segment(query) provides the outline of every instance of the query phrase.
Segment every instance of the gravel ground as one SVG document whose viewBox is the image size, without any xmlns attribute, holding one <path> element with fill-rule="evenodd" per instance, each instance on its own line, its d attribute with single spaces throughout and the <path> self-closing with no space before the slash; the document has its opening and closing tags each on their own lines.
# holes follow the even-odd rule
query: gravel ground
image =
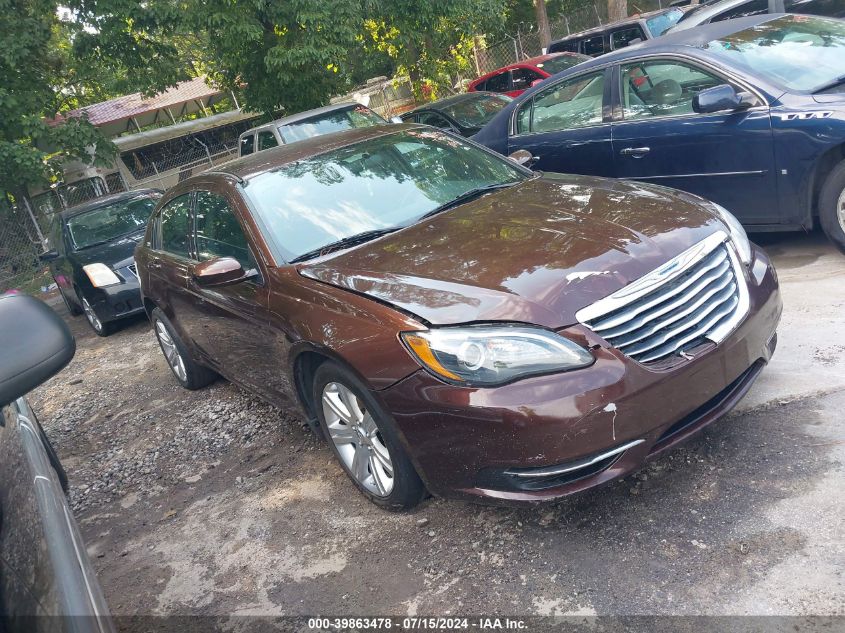
<svg viewBox="0 0 845 633">
<path fill-rule="evenodd" d="M 35 392 L 30 399 L 70 475 L 72 504 L 113 612 L 118 615 L 147 614 L 440 614 L 457 613 L 548 614 L 845 614 L 843 511 L 841 500 L 845 435 L 840 416 L 845 404 L 845 365 L 841 336 L 845 316 L 825 283 L 841 290 L 845 275 L 845 260 L 815 236 L 766 239 L 782 270 L 786 308 L 778 355 L 739 410 L 630 478 L 556 504 L 522 509 L 501 509 L 433 499 L 411 514 L 386 514 L 362 498 L 334 462 L 328 447 L 316 440 L 295 414 L 278 410 L 222 380 L 199 392 L 183 391 L 171 376 L 146 320 L 136 320 L 105 340 L 93 336 L 81 318 L 69 319 L 78 341 L 78 352 L 70 367 Z M 835 306 L 825 313 L 809 312 L 804 292 Z"/>
</svg>

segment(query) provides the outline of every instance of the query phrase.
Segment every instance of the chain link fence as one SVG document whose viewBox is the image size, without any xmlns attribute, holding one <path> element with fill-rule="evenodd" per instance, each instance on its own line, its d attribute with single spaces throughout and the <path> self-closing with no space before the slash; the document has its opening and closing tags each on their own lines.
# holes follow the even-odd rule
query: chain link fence
<svg viewBox="0 0 845 633">
<path fill-rule="evenodd" d="M 25 199 L 15 203 L 11 202 L 9 196 L 3 193 L 0 197 L 0 294 L 10 290 L 15 290 L 28 293 L 36 293 L 49 287 L 53 282 L 43 263 L 39 259 L 39 254 L 43 252 L 45 243 L 44 232 L 31 207 Z"/>
</svg>

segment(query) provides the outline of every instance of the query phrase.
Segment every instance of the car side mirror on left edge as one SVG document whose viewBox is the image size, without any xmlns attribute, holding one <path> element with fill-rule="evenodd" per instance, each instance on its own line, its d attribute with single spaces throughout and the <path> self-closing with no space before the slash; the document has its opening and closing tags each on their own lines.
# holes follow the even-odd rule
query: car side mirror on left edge
<svg viewBox="0 0 845 633">
<path fill-rule="evenodd" d="M 16 294 L 0 296 L 0 392 L 0 406 L 8 405 L 51 378 L 70 362 L 75 352 L 75 341 L 67 325 L 48 305 L 28 295 Z"/>
<path fill-rule="evenodd" d="M 752 106 L 754 102 L 754 98 L 750 93 L 742 92 L 738 92 L 731 84 L 722 84 L 708 89 L 703 90 L 693 97 L 692 105 L 694 112 L 702 114 L 713 113 L 725 111 L 733 111 L 746 109 Z"/>
<path fill-rule="evenodd" d="M 231 257 L 218 257 L 196 264 L 193 268 L 191 274 L 198 286 L 205 287 L 224 286 L 244 281 L 254 276 L 254 271 L 245 271 L 241 263 Z"/>
<path fill-rule="evenodd" d="M 401 117 L 397 116 L 394 116 L 390 118 L 390 122 L 394 124 L 399 124 L 404 123 L 404 121 Z"/>
</svg>

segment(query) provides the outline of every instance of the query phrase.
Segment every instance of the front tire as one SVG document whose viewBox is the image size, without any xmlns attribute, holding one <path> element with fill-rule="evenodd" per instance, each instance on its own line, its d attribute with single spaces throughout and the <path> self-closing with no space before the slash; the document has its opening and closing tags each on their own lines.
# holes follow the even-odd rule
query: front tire
<svg viewBox="0 0 845 633">
<path fill-rule="evenodd" d="M 166 360 L 173 374 L 182 387 L 189 390 L 196 390 L 206 386 L 215 380 L 218 376 L 214 371 L 195 362 L 188 352 L 186 347 L 169 320 L 159 308 L 155 308 L 151 314 L 151 319 L 156 336 Z"/>
<path fill-rule="evenodd" d="M 825 233 L 828 237 L 837 247 L 841 251 L 845 254 L 845 161 L 841 161 L 828 176 L 821 191 L 819 202 L 819 208 L 820 222 Z"/>
<path fill-rule="evenodd" d="M 86 297 L 82 296 L 82 306 L 85 317 L 89 325 L 96 334 L 101 337 L 108 337 L 113 331 L 113 324 L 104 322 L 100 319 Z"/>
<path fill-rule="evenodd" d="M 378 403 L 367 387 L 349 370 L 330 360 L 319 366 L 315 374 L 312 394 L 322 431 L 342 467 L 361 492 L 377 505 L 386 509 L 398 511 L 412 509 L 424 498 L 426 490 L 400 441 L 393 421 L 389 415 Z"/>
</svg>

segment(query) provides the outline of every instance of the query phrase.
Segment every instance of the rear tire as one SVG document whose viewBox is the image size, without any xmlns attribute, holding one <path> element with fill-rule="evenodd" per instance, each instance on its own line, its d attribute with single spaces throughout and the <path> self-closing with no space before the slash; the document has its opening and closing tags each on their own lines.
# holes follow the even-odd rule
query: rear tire
<svg viewBox="0 0 845 633">
<path fill-rule="evenodd" d="M 312 395 L 321 428 L 333 452 L 346 473 L 362 493 L 378 506 L 393 511 L 408 510 L 419 504 L 426 494 L 425 488 L 400 440 L 393 419 L 379 404 L 366 386 L 349 370 L 331 361 L 325 361 L 315 372 Z"/>
<path fill-rule="evenodd" d="M 819 200 L 819 213 L 821 226 L 828 237 L 837 247 L 841 251 L 845 254 L 845 161 L 841 161 L 828 176 L 822 188 Z"/>
<path fill-rule="evenodd" d="M 214 371 L 195 362 L 170 321 L 158 307 L 151 312 L 151 319 L 156 336 L 166 360 L 174 376 L 183 388 L 190 390 L 196 390 L 206 386 L 215 380 L 219 376 Z"/>
</svg>

